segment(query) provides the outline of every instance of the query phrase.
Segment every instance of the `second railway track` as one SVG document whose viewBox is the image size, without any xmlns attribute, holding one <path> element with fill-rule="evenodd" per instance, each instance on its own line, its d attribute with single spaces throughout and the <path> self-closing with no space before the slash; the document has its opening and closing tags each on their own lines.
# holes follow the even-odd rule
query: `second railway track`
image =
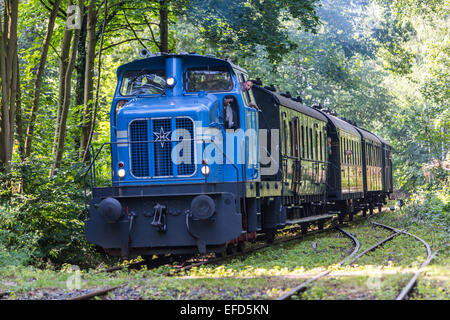
<svg viewBox="0 0 450 320">
<path fill-rule="evenodd" d="M 354 251 L 348 256 L 338 263 L 338 266 L 351 265 L 363 256 L 370 252 L 375 250 L 396 237 L 403 234 L 410 236 L 423 243 L 427 251 L 427 257 L 417 272 L 415 272 L 413 276 L 407 284 L 396 297 L 396 300 L 403 300 L 408 297 L 419 276 L 424 269 L 431 261 L 438 252 L 431 253 L 431 248 L 427 242 L 421 238 L 404 230 L 400 230 L 396 228 L 375 222 L 370 222 L 375 226 L 384 228 L 394 233 L 367 249 L 355 256 L 359 248 L 359 244 L 356 246 Z M 296 287 L 280 297 L 276 300 L 288 300 L 300 293 L 306 290 L 316 281 L 332 273 L 332 269 L 330 269 L 296 286 Z M 347 260 L 351 257 L 354 256 L 348 263 Z M 356 239 L 352 241 L 359 241 Z"/>
</svg>

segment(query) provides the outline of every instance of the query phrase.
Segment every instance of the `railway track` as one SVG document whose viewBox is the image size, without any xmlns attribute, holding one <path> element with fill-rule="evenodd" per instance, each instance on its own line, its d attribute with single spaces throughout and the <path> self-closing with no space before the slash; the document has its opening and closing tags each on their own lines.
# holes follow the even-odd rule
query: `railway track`
<svg viewBox="0 0 450 320">
<path fill-rule="evenodd" d="M 395 300 L 403 300 L 407 298 L 415 284 L 420 274 L 438 252 L 436 250 L 432 255 L 431 249 L 428 243 L 419 237 L 403 230 L 400 230 L 393 227 L 370 221 L 375 226 L 381 227 L 394 232 L 394 233 L 374 245 L 352 258 L 347 264 L 350 265 L 354 264 L 360 258 L 370 252 L 378 248 L 387 242 L 402 234 L 408 235 L 423 243 L 427 250 L 428 257 L 422 264 L 419 270 L 414 275 L 408 283 L 397 296 Z M 333 270 L 327 270 L 304 282 L 277 299 L 278 300 L 288 300 L 299 293 L 305 291 L 313 282 L 330 274 Z M 349 258 L 355 254 L 358 250 L 354 250 L 351 254 L 338 263 L 338 266 L 343 266 Z"/>
<path fill-rule="evenodd" d="M 318 229 L 310 231 L 307 233 L 284 238 L 285 239 L 275 240 L 273 243 L 257 245 L 249 248 L 242 252 L 238 252 L 221 257 L 216 257 L 193 262 L 183 266 L 175 268 L 169 271 L 162 273 L 161 276 L 172 276 L 181 272 L 186 271 L 195 267 L 199 267 L 205 265 L 218 263 L 236 258 L 243 258 L 248 255 L 258 251 L 292 241 L 297 240 L 303 240 L 325 232 L 329 232 L 337 228 L 343 233 L 354 241 L 355 245 L 355 248 L 347 258 L 353 256 L 358 250 L 360 245 L 358 241 L 355 237 L 343 230 L 337 227 L 338 222 L 338 218 L 334 217 L 328 222 L 329 226 L 322 229 Z M 87 300 L 102 296 L 121 287 L 121 286 L 117 287 L 111 287 L 93 291 L 89 293 L 74 297 L 68 300 Z M 136 262 L 123 266 L 114 267 L 102 270 L 102 272 L 112 272 L 126 268 L 136 268 L 145 265 L 145 261 L 140 262 Z M 364 219 L 366 217 L 354 215 L 350 222 L 357 222 Z M 296 226 L 289 229 L 282 229 L 279 234 L 283 232 L 301 230 L 301 228 Z M 322 274 L 319 278 L 323 276 Z"/>
<path fill-rule="evenodd" d="M 308 233 L 276 241 L 270 244 L 264 244 L 256 245 L 250 248 L 246 248 L 244 252 L 237 252 L 220 257 L 204 258 L 206 257 L 194 258 L 188 258 L 184 261 L 179 261 L 183 264 L 189 260 L 193 260 L 188 265 L 184 265 L 169 272 L 164 273 L 163 275 L 169 275 L 183 271 L 185 271 L 198 266 L 225 261 L 232 258 L 241 257 L 266 248 L 294 240 L 299 239 L 305 239 L 323 232 L 328 232 L 337 226 L 338 218 L 335 217 L 329 220 L 330 227 L 318 230 L 308 231 Z M 113 272 L 125 269 L 136 269 L 143 266 L 151 267 L 151 269 L 164 265 L 168 265 L 168 261 L 167 257 L 161 257 L 150 263 L 147 261 L 143 261 L 133 262 L 125 265 L 112 267 L 97 271 L 100 272 Z M 278 232 L 278 235 L 287 232 L 297 231 L 301 230 L 300 226 L 292 226 L 291 228 L 283 229 Z M 358 216 L 355 214 L 349 222 L 358 222 L 367 218 L 364 216 Z M 374 216 L 370 216 L 369 219 Z"/>
<path fill-rule="evenodd" d="M 161 276 L 171 276 L 190 269 L 204 265 L 217 263 L 225 261 L 229 259 L 244 257 L 257 251 L 267 248 L 280 245 L 295 240 L 300 240 L 309 238 L 321 233 L 328 232 L 336 228 L 337 218 L 330 221 L 330 227 L 311 231 L 305 234 L 297 235 L 283 239 L 277 240 L 270 244 L 257 245 L 242 252 L 235 253 L 222 257 L 217 257 L 193 263 L 162 273 Z M 94 298 L 103 296 L 121 287 L 126 286 L 126 284 L 122 284 L 124 285 L 105 288 L 87 293 L 79 296 L 73 297 L 67 300 L 89 300 Z M 135 267 L 143 264 L 143 262 L 137 262 L 124 266 L 119 266 L 102 270 L 104 272 L 112 272 L 129 267 Z"/>
<path fill-rule="evenodd" d="M 331 268 L 321 273 L 295 287 L 288 292 L 277 299 L 278 300 L 289 300 L 295 295 L 303 291 L 311 284 L 319 279 L 324 277 L 332 272 Z M 353 241 L 354 245 L 354 250 L 336 265 L 341 266 L 345 263 L 345 261 L 355 255 L 358 251 L 360 247 L 359 241 L 351 234 L 340 228 L 337 228 L 338 230 Z"/>
<path fill-rule="evenodd" d="M 305 234 L 296 235 L 275 241 L 270 244 L 255 245 L 242 252 L 235 253 L 222 257 L 209 258 L 198 261 L 177 267 L 160 275 L 165 276 L 171 276 L 190 269 L 204 265 L 222 262 L 231 259 L 243 257 L 260 250 L 292 241 L 306 239 L 321 233 L 328 232 L 336 229 L 352 240 L 354 244 L 353 251 L 337 264 L 339 266 L 346 264 L 350 265 L 369 252 L 372 251 L 401 234 L 409 235 L 424 243 L 427 250 L 428 256 L 418 272 L 417 271 L 408 284 L 397 297 L 397 300 L 405 299 L 415 284 L 419 275 L 437 253 L 431 254 L 431 248 L 424 240 L 403 230 L 401 230 L 375 222 L 371 222 L 373 225 L 387 229 L 394 232 L 393 234 L 379 242 L 363 252 L 357 255 L 360 247 L 358 239 L 353 235 L 338 227 L 336 223 L 338 218 L 334 218 L 329 221 L 329 226 L 322 229 L 313 230 Z M 305 290 L 314 282 L 330 274 L 333 269 L 329 269 L 302 283 L 297 286 L 276 300 L 285 300 L 290 299 L 295 295 Z M 78 296 L 69 298 L 68 300 L 89 300 L 98 297 L 102 297 L 109 293 L 127 285 L 127 283 L 118 286 L 114 286 L 92 291 Z M 100 272 L 112 272 L 126 268 L 138 268 L 146 263 L 139 260 L 139 262 L 134 262 L 124 266 L 118 266 L 98 271 Z M 356 222 L 365 218 L 355 216 L 352 222 Z M 0 297 L 10 294 L 7 292 L 0 292 Z M 158 261 L 156 265 L 163 265 L 162 261 Z M 294 226 L 291 230 L 297 230 Z"/>
<path fill-rule="evenodd" d="M 420 268 L 415 272 L 413 276 L 407 284 L 397 296 L 395 300 L 404 300 L 408 298 L 417 281 L 418 277 L 422 273 L 424 269 L 438 253 L 437 249 L 433 254 L 430 246 L 426 241 L 419 237 L 413 234 L 409 233 L 405 231 L 399 231 L 406 235 L 410 236 L 423 243 L 427 251 L 427 258 L 422 264 Z M 396 232 L 400 230 L 398 230 L 390 226 L 374 222 L 371 222 L 373 225 L 387 229 Z"/>
</svg>

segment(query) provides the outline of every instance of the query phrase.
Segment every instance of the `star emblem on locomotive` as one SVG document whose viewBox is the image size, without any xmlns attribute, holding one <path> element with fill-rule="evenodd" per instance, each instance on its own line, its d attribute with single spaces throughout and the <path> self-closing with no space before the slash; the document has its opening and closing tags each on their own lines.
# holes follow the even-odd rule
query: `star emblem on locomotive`
<svg viewBox="0 0 450 320">
<path fill-rule="evenodd" d="M 166 142 L 170 142 L 169 136 L 171 132 L 170 131 L 166 132 L 165 133 L 163 127 L 161 127 L 159 132 L 153 132 L 153 133 L 156 137 L 155 142 L 160 142 L 162 148 L 164 148 L 165 141 Z"/>
</svg>

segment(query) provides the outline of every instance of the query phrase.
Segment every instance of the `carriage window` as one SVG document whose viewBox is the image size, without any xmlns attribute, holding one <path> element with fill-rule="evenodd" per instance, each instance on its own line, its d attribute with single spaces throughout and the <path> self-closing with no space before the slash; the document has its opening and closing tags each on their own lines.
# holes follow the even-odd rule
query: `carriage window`
<svg viewBox="0 0 450 320">
<path fill-rule="evenodd" d="M 233 86 L 231 77 L 230 73 L 226 67 L 203 67 L 199 68 L 192 68 L 187 70 L 186 75 L 186 91 L 189 92 L 207 91 L 208 92 L 227 91 L 231 90 Z"/>
<path fill-rule="evenodd" d="M 323 161 L 323 149 L 322 136 L 322 132 L 320 132 L 320 160 Z"/>
<path fill-rule="evenodd" d="M 347 137 L 346 142 L 346 154 L 347 154 L 346 158 L 347 164 L 350 164 L 351 156 L 349 152 L 350 148 L 351 148 L 350 143 L 350 141 Z"/>
<path fill-rule="evenodd" d="M 312 128 L 309 128 L 310 136 L 310 159 L 313 159 L 313 141 Z"/>
<path fill-rule="evenodd" d="M 302 124 L 301 129 L 301 133 L 302 149 L 302 158 L 305 158 L 305 143 L 304 139 L 305 141 L 304 131 L 304 127 Z"/>
<path fill-rule="evenodd" d="M 298 121 L 299 121 L 297 117 L 294 118 L 294 122 L 293 124 L 294 130 L 293 134 L 294 134 L 294 148 L 295 154 L 293 155 L 297 158 L 299 158 L 299 132 Z"/>
<path fill-rule="evenodd" d="M 356 142 L 356 147 L 355 145 L 356 149 L 356 164 L 359 165 L 359 142 Z"/>
<path fill-rule="evenodd" d="M 352 159 L 352 163 L 354 166 L 355 162 L 355 158 L 356 154 L 355 149 L 355 143 L 352 139 L 352 144 L 351 142 L 352 148 L 352 153 L 351 155 Z"/>
<path fill-rule="evenodd" d="M 309 147 L 310 149 L 309 144 L 310 146 L 308 135 L 308 127 L 307 125 L 305 129 L 305 133 L 306 149 L 306 157 L 308 160 L 310 156 L 309 155 Z"/>
<path fill-rule="evenodd" d="M 135 70 L 133 71 L 125 71 L 123 75 L 122 80 L 119 91 L 122 96 L 146 95 L 155 94 L 163 94 L 165 90 L 164 70 Z"/>
<path fill-rule="evenodd" d="M 290 144 L 290 156 L 293 156 L 294 154 L 294 135 L 292 121 L 290 121 L 289 124 L 289 128 Z"/>
<path fill-rule="evenodd" d="M 344 136 L 343 143 L 344 141 L 343 148 L 343 163 L 347 163 L 347 140 Z"/>
<path fill-rule="evenodd" d="M 315 132 L 315 159 L 317 160 L 319 159 L 318 156 L 319 143 L 318 138 L 318 134 L 316 129 Z"/>
<path fill-rule="evenodd" d="M 283 122 L 283 126 L 284 140 L 284 155 L 287 156 L 287 128 L 286 121 L 284 118 Z M 286 113 L 283 112 L 283 116 L 286 117 Z"/>
<path fill-rule="evenodd" d="M 377 147 L 377 165 L 380 166 L 381 165 L 380 160 L 380 149 L 381 148 Z"/>
</svg>

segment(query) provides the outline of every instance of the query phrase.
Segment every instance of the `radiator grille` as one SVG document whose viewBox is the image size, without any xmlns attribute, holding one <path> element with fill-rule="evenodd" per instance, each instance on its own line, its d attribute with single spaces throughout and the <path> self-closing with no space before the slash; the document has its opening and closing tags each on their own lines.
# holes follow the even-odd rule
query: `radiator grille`
<svg viewBox="0 0 450 320">
<path fill-rule="evenodd" d="M 153 136 L 154 166 L 154 176 L 171 176 L 173 172 L 171 157 L 171 149 L 172 143 L 164 140 L 170 140 L 172 131 L 170 118 L 163 119 L 156 119 L 152 120 L 153 124 Z"/>
<path fill-rule="evenodd" d="M 194 140 L 187 140 L 185 136 L 184 139 L 180 142 L 182 145 L 182 151 L 179 156 L 186 160 L 182 163 L 178 164 L 178 175 L 191 175 L 195 171 L 194 160 Z M 193 122 L 187 118 L 176 118 L 176 129 L 183 129 L 189 132 L 189 138 L 194 139 Z M 179 139 L 179 137 L 176 138 Z"/>
<path fill-rule="evenodd" d="M 149 176 L 149 152 L 148 143 L 131 143 L 131 166 L 133 175 L 137 177 L 145 177 Z M 148 124 L 147 120 L 137 120 L 130 123 L 130 138 L 132 142 L 148 141 Z"/>
<path fill-rule="evenodd" d="M 190 118 L 180 117 L 175 118 L 166 118 L 144 119 L 133 120 L 129 125 L 131 142 L 130 147 L 130 155 L 131 171 L 134 176 L 139 178 L 150 177 L 160 177 L 187 176 L 191 175 L 195 172 L 194 153 L 194 127 L 193 122 Z M 177 145 L 182 148 L 178 156 L 184 159 L 184 163 L 175 164 L 178 162 L 172 160 L 172 148 Z M 185 129 L 181 132 L 189 133 L 188 137 L 171 137 L 175 129 Z M 135 143 L 141 141 L 143 143 Z"/>
</svg>

